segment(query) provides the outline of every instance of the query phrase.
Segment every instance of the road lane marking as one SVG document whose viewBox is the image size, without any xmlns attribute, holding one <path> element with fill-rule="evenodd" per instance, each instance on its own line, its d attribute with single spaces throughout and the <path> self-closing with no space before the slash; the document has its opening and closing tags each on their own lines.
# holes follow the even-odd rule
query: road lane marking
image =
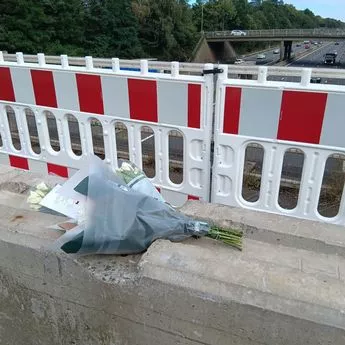
<svg viewBox="0 0 345 345">
<path fill-rule="evenodd" d="M 315 50 L 313 50 L 309 53 L 297 59 L 290 63 L 291 64 L 286 65 L 286 67 L 288 67 L 293 64 L 297 62 L 298 61 L 302 60 L 302 59 L 307 57 L 327 47 L 335 43 L 330 42 L 332 43 L 326 44 L 328 45 L 323 45 L 323 46 Z"/>
</svg>

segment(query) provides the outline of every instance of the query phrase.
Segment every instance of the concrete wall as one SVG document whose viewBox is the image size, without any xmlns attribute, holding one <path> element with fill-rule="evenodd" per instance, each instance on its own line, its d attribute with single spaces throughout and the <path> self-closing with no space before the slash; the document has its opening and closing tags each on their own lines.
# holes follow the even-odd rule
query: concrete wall
<svg viewBox="0 0 345 345">
<path fill-rule="evenodd" d="M 216 61 L 216 58 L 207 41 L 204 37 L 201 37 L 192 55 L 193 55 L 192 62 L 199 63 L 212 63 Z"/>
<path fill-rule="evenodd" d="M 236 58 L 236 53 L 233 47 L 230 42 L 226 41 L 222 42 L 209 42 L 203 37 L 201 37 L 192 55 L 193 55 L 192 61 L 196 63 L 207 63 L 224 62 L 228 62 Z"/>
<path fill-rule="evenodd" d="M 345 286 L 345 256 L 327 253 L 334 237 L 340 255 L 345 242 L 344 228 L 299 221 L 277 216 L 268 216 L 216 205 L 212 206 L 194 202 L 183 207 L 184 213 L 202 215 L 207 219 L 210 214 L 215 222 L 242 228 L 247 233 L 243 253 L 208 239 L 191 239 L 182 243 L 171 243 L 167 241 L 156 241 L 144 255 L 126 256 L 97 256 L 77 257 L 53 252 L 48 248 L 60 234 L 46 227 L 61 221 L 61 217 L 29 211 L 24 203 L 26 188 L 18 189 L 18 183 L 33 184 L 32 174 L 16 173 L 0 174 L 0 343 L 4 345 L 54 345 L 69 344 L 92 345 L 98 344 L 135 345 L 169 344 L 270 345 L 299 344 L 308 345 L 345 345 Z M 288 228 L 285 235 L 283 229 L 275 230 L 275 223 Z M 303 248 L 293 245 L 299 238 L 303 239 Z M 318 242 L 322 250 L 313 247 Z M 278 244 L 280 236 L 284 245 Z M 335 236 L 327 235 L 331 230 Z"/>
</svg>

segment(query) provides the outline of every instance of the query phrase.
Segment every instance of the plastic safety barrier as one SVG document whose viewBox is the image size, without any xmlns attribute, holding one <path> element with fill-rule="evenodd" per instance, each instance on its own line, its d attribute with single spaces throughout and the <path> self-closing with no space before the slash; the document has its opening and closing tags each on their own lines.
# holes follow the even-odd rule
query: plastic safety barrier
<svg viewBox="0 0 345 345">
<path fill-rule="evenodd" d="M 104 143 L 104 160 L 114 168 L 117 167 L 118 152 L 117 145 L 122 140 L 127 148 L 129 158 L 142 169 L 145 160 L 151 162 L 152 181 L 160 190 L 165 199 L 174 205 L 179 206 L 189 199 L 209 200 L 210 162 L 213 102 L 213 75 L 198 76 L 180 75 L 178 62 L 171 63 L 171 74 L 149 72 L 147 60 L 142 60 L 139 72 L 121 70 L 119 60 L 115 58 L 112 70 L 93 68 L 92 57 L 86 57 L 86 67 L 70 67 L 66 56 L 62 56 L 61 65 L 47 65 L 43 54 L 38 54 L 38 64 L 24 63 L 23 55 L 18 53 L 16 62 L 0 62 L 0 113 L 2 145 L 0 151 L 2 155 L 1 162 L 20 168 L 58 174 L 66 177 L 84 165 L 88 156 L 95 153 L 94 133 L 97 126 L 99 135 Z M 74 131 L 78 130 L 80 138 L 80 154 L 75 154 L 72 143 L 73 139 L 70 123 L 72 117 L 74 124 Z M 40 147 L 40 153 L 34 152 L 30 141 L 32 137 L 32 128 L 37 128 L 36 136 Z M 12 126 L 17 127 L 17 139 L 20 143 L 19 148 L 14 146 Z M 54 120 L 57 134 L 53 139 L 50 134 Z M 171 177 L 174 173 L 180 175 L 177 182 L 173 182 Z M 54 149 L 51 144 L 52 140 L 58 142 L 59 150 Z M 213 65 L 207 64 L 204 69 L 212 69 Z"/>
<path fill-rule="evenodd" d="M 224 73 L 219 76 L 216 92 L 216 115 L 213 176 L 211 202 L 293 216 L 306 219 L 325 221 L 345 225 L 345 206 L 343 194 L 343 183 L 340 178 L 338 187 L 340 195 L 338 213 L 327 216 L 320 213 L 320 200 L 322 191 L 326 188 L 325 179 L 330 178 L 329 164 L 338 157 L 345 157 L 345 139 L 343 132 L 345 125 L 344 107 L 345 103 L 345 86 L 310 84 L 311 70 L 304 70 L 299 83 L 267 82 L 267 68 L 263 67 L 259 69 L 258 80 L 248 80 L 228 79 L 227 66 L 222 66 Z M 284 206 L 281 195 L 282 187 L 297 194 L 295 204 Z M 250 196 L 250 189 L 256 190 L 257 196 Z M 337 171 L 343 176 L 343 166 L 339 166 Z M 328 201 L 330 206 L 334 201 L 330 193 Z M 290 169 L 286 168 L 290 163 Z"/>
</svg>

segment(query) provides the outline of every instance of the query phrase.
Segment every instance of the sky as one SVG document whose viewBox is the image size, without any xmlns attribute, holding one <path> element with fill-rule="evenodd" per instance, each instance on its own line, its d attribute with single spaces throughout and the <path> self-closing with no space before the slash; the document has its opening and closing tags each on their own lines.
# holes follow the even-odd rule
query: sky
<svg viewBox="0 0 345 345">
<path fill-rule="evenodd" d="M 297 9 L 303 9 L 308 8 L 314 12 L 314 14 L 319 15 L 323 17 L 328 17 L 338 19 L 345 21 L 345 0 L 284 0 L 284 4 L 285 3 L 293 4 Z"/>
</svg>

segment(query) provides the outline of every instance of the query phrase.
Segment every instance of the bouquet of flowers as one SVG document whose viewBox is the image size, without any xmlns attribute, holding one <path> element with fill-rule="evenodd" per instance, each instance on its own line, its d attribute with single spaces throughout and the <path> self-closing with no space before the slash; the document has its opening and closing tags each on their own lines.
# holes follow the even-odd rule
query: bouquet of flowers
<svg viewBox="0 0 345 345">
<path fill-rule="evenodd" d="M 136 191 L 141 192 L 158 200 L 162 202 L 166 202 L 161 195 L 153 185 L 142 170 L 141 170 L 133 163 L 129 161 L 119 160 L 119 169 L 116 169 L 116 174 L 123 179 L 124 182 L 132 189 Z"/>
<path fill-rule="evenodd" d="M 86 197 L 85 210 L 85 218 L 75 227 L 65 233 L 56 243 L 55 248 L 60 248 L 67 253 L 90 254 L 130 254 L 139 253 L 145 250 L 157 239 L 168 239 L 172 241 L 180 241 L 192 236 L 196 237 L 207 236 L 240 249 L 242 248 L 242 232 L 212 227 L 207 223 L 192 219 L 182 214 L 166 203 L 144 173 L 132 163 L 123 161 L 115 173 L 102 161 L 94 156 L 91 161 L 89 167 L 80 172 L 81 177 L 73 185 L 74 192 L 80 193 Z"/>
</svg>

